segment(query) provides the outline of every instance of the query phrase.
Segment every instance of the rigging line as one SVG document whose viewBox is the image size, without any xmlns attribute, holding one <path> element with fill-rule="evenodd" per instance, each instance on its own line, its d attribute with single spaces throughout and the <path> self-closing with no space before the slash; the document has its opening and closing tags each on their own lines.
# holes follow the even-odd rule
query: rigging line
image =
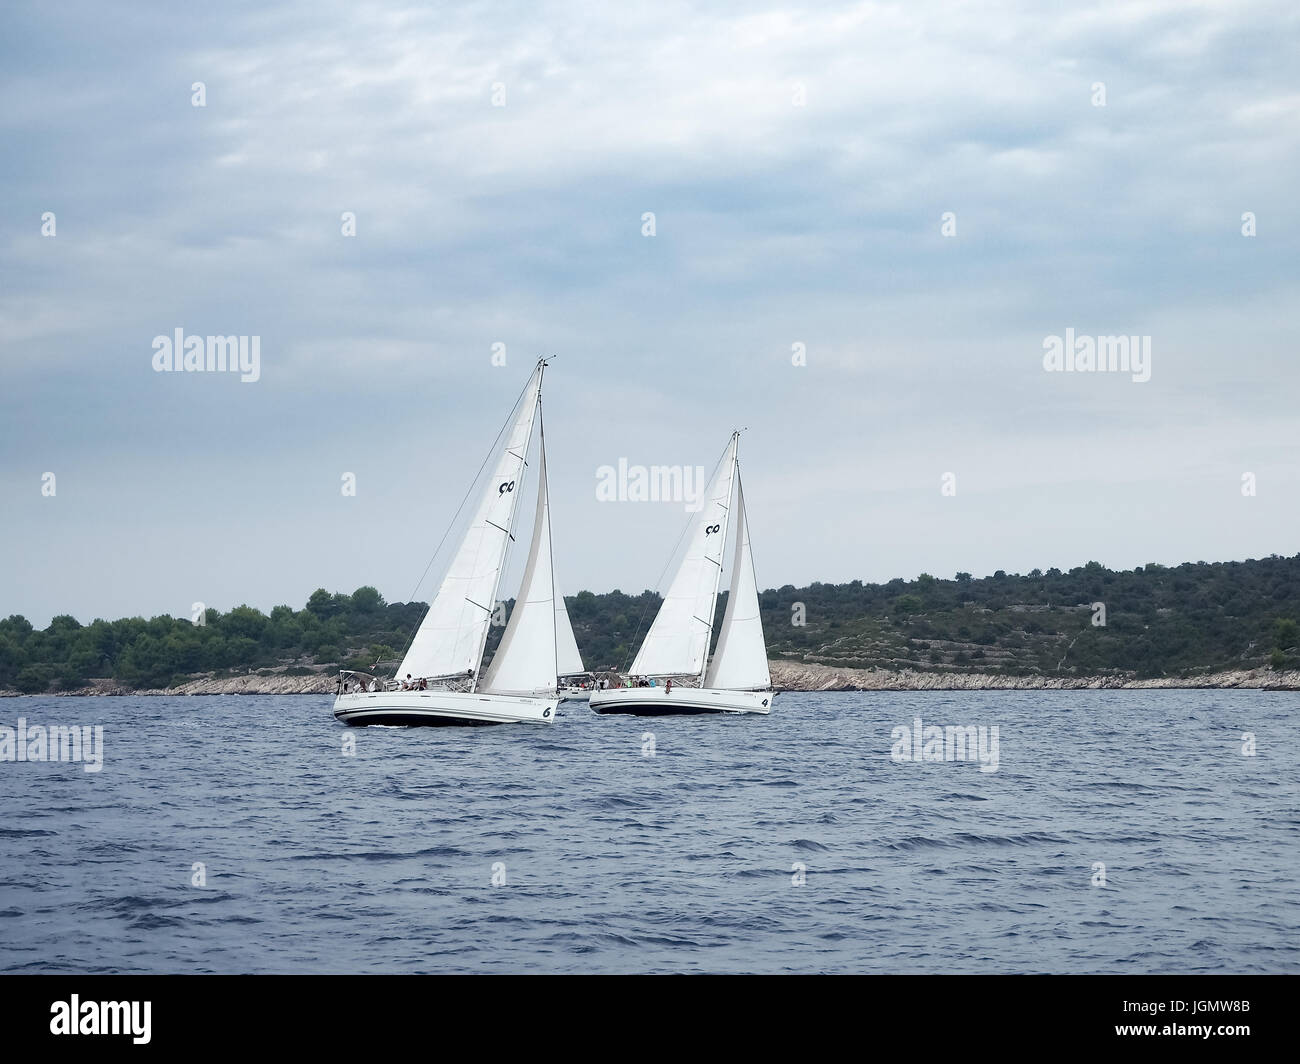
<svg viewBox="0 0 1300 1064">
<path fill-rule="evenodd" d="M 654 590 L 658 591 L 668 570 L 676 556 L 682 542 L 686 534 L 693 526 L 697 516 L 692 515 L 688 520 L 672 550 L 656 582 Z M 705 487 L 711 485 L 728 453 L 730 446 L 730 442 L 716 464 L 712 473 L 705 483 Z M 645 617 L 650 605 L 648 600 L 643 609 L 630 645 L 636 645 Z M 628 658 L 632 651 L 629 650 L 625 655 L 623 667 L 618 672 L 625 672 L 630 663 Z"/>
<path fill-rule="evenodd" d="M 420 578 L 406 602 L 412 601 L 427 577 L 428 573 L 472 494 L 489 462 L 496 453 L 498 445 L 508 427 L 512 425 L 518 409 L 534 377 L 530 375 L 493 442 L 429 560 Z M 415 635 L 428 612 L 426 608 L 426 612 L 410 629 L 402 655 L 403 660 L 413 643 Z"/>
<path fill-rule="evenodd" d="M 751 572 L 754 576 L 755 594 L 759 602 L 759 613 L 760 619 L 762 607 L 761 598 L 762 592 L 755 577 L 757 569 L 751 540 L 748 545 L 747 552 L 749 557 Z M 748 517 L 747 508 L 739 506 L 740 516 L 737 531 L 748 534 Z M 739 466 L 737 462 L 736 475 L 738 490 L 737 494 L 738 504 L 743 495 L 743 485 Z"/>
</svg>

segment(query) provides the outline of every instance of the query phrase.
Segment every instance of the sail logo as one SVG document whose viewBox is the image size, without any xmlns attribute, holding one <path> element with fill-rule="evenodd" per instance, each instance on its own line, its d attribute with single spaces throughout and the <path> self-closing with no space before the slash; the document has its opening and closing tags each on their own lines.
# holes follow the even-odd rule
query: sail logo
<svg viewBox="0 0 1300 1064">
<path fill-rule="evenodd" d="M 991 773 L 998 771 L 999 757 L 999 726 L 970 725 L 924 726 L 921 718 L 914 718 L 912 726 L 900 725 L 893 728 L 891 735 L 893 745 L 890 756 L 895 763 L 915 762 L 979 761 L 979 772 Z"/>
<path fill-rule="evenodd" d="M 1043 368 L 1049 372 L 1111 372 L 1130 373 L 1134 383 L 1145 383 L 1151 377 L 1151 336 L 1106 336 L 1076 335 L 1073 328 L 1067 328 L 1064 336 L 1050 335 L 1043 339 Z"/>
<path fill-rule="evenodd" d="M 25 717 L 19 717 L 16 729 L 0 724 L 0 762 L 55 762 L 82 763 L 84 772 L 95 773 L 103 768 L 103 726 L 33 725 L 29 728 Z"/>
<path fill-rule="evenodd" d="M 701 510 L 701 499 L 706 486 L 705 471 L 702 466 L 630 465 L 626 458 L 619 458 L 617 466 L 603 465 L 596 469 L 596 499 L 601 502 L 660 502 L 683 503 L 688 513 Z"/>
<path fill-rule="evenodd" d="M 81 1001 L 78 995 L 72 994 L 69 1001 L 55 1001 L 50 1005 L 51 1018 L 49 1028 L 52 1035 L 130 1035 L 134 1044 L 148 1044 L 151 1039 L 151 1002 L 121 1001 Z"/>
<path fill-rule="evenodd" d="M 152 344 L 153 351 L 152 367 L 155 372 L 224 372 L 239 373 L 241 382 L 251 383 L 260 380 L 260 336 L 186 335 L 182 327 L 177 327 L 172 336 L 160 335 L 155 337 Z"/>
</svg>

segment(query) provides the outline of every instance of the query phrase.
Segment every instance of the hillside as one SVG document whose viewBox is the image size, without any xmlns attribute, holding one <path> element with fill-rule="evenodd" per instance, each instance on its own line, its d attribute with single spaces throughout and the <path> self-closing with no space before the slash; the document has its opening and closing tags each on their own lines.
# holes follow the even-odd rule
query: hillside
<svg viewBox="0 0 1300 1064">
<path fill-rule="evenodd" d="M 1222 563 L 1190 563 L 1114 572 L 1094 562 L 1072 570 L 939 579 L 924 573 L 915 580 L 781 588 L 762 592 L 761 609 L 771 658 L 837 669 L 1003 677 L 1173 679 L 1244 670 L 1295 670 L 1299 665 L 1297 623 L 1300 618 L 1300 559 L 1299 555 Z M 393 667 L 424 612 L 423 603 L 387 603 L 375 588 L 363 587 L 350 595 L 317 590 L 300 611 L 283 604 L 266 613 L 246 605 L 225 612 L 208 609 L 198 622 L 166 616 L 83 623 L 63 614 L 39 631 L 19 615 L 0 621 L 0 689 L 30 693 L 84 689 L 96 678 L 115 690 L 162 689 L 202 674 L 215 678 L 268 670 L 281 677 L 310 676 L 323 667 Z M 567 599 L 579 647 L 589 668 L 626 668 L 659 600 L 655 593 L 583 592 Z M 493 649 L 503 628 L 495 625 L 488 642 Z"/>
</svg>

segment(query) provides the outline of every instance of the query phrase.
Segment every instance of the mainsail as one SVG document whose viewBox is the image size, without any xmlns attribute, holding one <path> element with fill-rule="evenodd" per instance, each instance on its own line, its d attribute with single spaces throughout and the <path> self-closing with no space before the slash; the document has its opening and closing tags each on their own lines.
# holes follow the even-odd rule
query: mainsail
<svg viewBox="0 0 1300 1064">
<path fill-rule="evenodd" d="M 738 434 L 734 434 L 709 486 L 701 509 L 691 526 L 685 554 L 657 615 L 631 667 L 631 675 L 642 676 L 702 675 L 711 639 L 734 476 Z"/>
<path fill-rule="evenodd" d="M 513 694 L 555 694 L 557 686 L 557 636 L 556 617 L 544 435 L 542 431 L 539 449 L 538 495 L 532 540 L 523 578 L 508 625 L 479 690 L 488 693 Z"/>
<path fill-rule="evenodd" d="M 522 486 L 525 461 L 539 400 L 544 364 L 540 362 L 527 388 L 474 517 L 463 538 L 440 587 L 397 672 L 398 679 L 426 677 L 477 676 L 501 574 Z"/>
<path fill-rule="evenodd" d="M 557 674 L 562 677 L 583 674 L 585 670 L 563 596 L 557 589 L 555 596 L 556 651 L 557 663 Z"/>
<path fill-rule="evenodd" d="M 741 479 L 736 473 L 736 524 L 735 546 L 728 599 L 715 652 L 708 668 L 704 684 L 706 688 L 739 690 L 761 690 L 771 687 L 771 681 L 760 614 L 758 594 Z"/>
</svg>

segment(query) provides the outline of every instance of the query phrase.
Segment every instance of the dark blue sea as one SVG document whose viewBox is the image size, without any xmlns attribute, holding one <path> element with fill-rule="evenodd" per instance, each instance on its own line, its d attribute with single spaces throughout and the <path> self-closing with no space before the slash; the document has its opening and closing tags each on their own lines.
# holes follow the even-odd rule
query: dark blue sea
<svg viewBox="0 0 1300 1064">
<path fill-rule="evenodd" d="M 1246 691 L 782 694 L 771 717 L 632 718 L 595 716 L 583 703 L 565 703 L 554 727 L 350 729 L 335 723 L 326 697 L 34 698 L 0 699 L 0 723 L 104 725 L 104 769 L 88 774 L 80 764 L 0 761 L 0 970 L 11 972 L 863 972 L 884 973 L 1001 972 L 1243 973 L 1300 972 L 1300 769 L 1296 741 L 1299 694 Z M 920 717 L 925 725 L 998 726 L 998 770 L 984 773 L 977 761 L 894 761 L 892 730 Z M 1243 755 L 1243 734 L 1254 734 L 1255 756 Z"/>
</svg>

